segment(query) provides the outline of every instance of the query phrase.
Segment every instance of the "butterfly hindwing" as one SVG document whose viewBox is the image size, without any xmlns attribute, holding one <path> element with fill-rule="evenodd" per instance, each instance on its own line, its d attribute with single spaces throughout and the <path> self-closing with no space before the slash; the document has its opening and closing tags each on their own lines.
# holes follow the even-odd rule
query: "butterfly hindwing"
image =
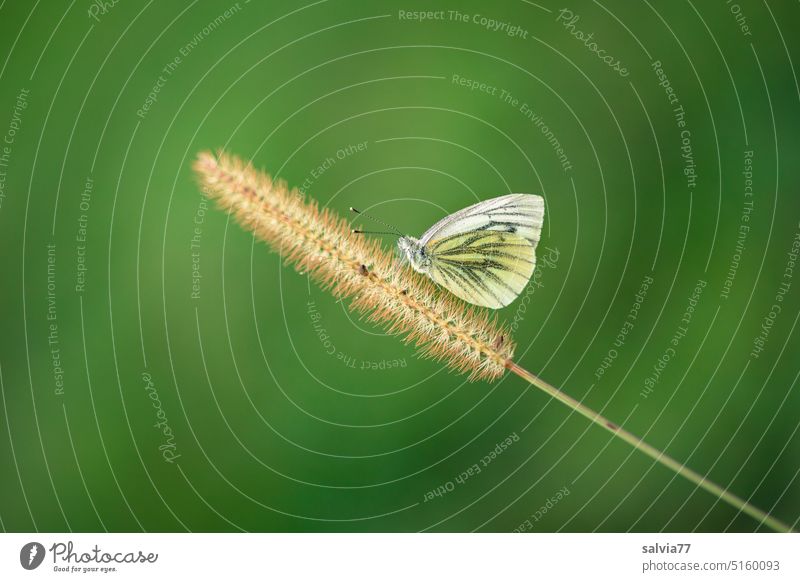
<svg viewBox="0 0 800 582">
<path fill-rule="evenodd" d="M 432 280 L 464 300 L 474 304 L 496 309 L 507 305 L 521 293 L 532 275 L 535 265 L 535 251 L 532 242 L 516 233 L 493 230 L 473 230 L 449 235 L 428 241 L 424 249 L 431 262 L 428 274 Z"/>
</svg>

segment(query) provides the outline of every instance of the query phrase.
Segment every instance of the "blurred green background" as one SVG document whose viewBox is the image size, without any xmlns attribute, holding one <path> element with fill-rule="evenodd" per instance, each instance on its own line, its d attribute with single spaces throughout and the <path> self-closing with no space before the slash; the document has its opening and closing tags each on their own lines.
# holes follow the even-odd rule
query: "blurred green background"
<svg viewBox="0 0 800 582">
<path fill-rule="evenodd" d="M 547 219 L 535 283 L 499 316 L 515 327 L 518 362 L 734 492 L 790 524 L 800 516 L 797 362 L 800 284 L 792 250 L 800 230 L 798 160 L 797 3 L 665 1 L 485 2 L 108 2 L 34 3 L 10 0 L 0 3 L 0 133 L 1 316 L 0 525 L 6 531 L 661 531 L 755 531 L 759 526 L 514 377 L 471 385 L 356 317 L 202 199 L 189 165 L 199 150 L 223 148 L 250 160 L 343 214 L 349 206 L 363 207 L 416 236 L 441 217 L 475 201 L 510 192 L 538 192 L 546 197 Z M 508 436 L 513 443 L 488 462 L 484 458 Z"/>
</svg>

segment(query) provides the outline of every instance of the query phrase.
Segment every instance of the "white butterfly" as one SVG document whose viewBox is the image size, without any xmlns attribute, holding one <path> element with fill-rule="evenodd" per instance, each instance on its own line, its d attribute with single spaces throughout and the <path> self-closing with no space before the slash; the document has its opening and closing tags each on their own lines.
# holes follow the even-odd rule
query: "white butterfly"
<svg viewBox="0 0 800 582">
<path fill-rule="evenodd" d="M 435 282 L 469 303 L 496 309 L 506 306 L 518 297 L 528 282 L 535 268 L 535 249 L 540 238 L 544 215 L 544 201 L 541 196 L 526 194 L 510 194 L 477 203 L 442 219 L 425 232 L 420 239 L 408 236 L 399 236 L 398 247 L 404 257 L 416 271 L 426 275 Z"/>
</svg>

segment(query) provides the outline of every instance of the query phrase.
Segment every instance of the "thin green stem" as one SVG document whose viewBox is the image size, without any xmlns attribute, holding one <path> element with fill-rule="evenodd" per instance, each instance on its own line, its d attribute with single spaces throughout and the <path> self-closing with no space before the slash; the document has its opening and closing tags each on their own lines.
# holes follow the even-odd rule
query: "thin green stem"
<svg viewBox="0 0 800 582">
<path fill-rule="evenodd" d="M 630 445 L 635 449 L 641 452 L 735 508 L 752 517 L 762 524 L 776 531 L 791 532 L 791 527 L 761 510 L 664 453 L 586 406 L 579 401 L 568 395 L 514 363 L 509 363 L 508 369 L 533 385 L 613 434 Z"/>
</svg>

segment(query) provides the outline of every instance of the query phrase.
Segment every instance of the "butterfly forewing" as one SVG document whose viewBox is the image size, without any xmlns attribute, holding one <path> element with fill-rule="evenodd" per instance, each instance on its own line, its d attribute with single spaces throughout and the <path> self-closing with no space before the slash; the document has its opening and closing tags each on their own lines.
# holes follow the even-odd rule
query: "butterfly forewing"
<svg viewBox="0 0 800 582">
<path fill-rule="evenodd" d="M 544 201 L 541 196 L 529 194 L 510 194 L 477 203 L 442 219 L 425 232 L 419 241 L 424 245 L 435 239 L 443 239 L 451 235 L 473 231 L 491 230 L 515 233 L 528 240 L 535 249 L 540 237 L 544 214 Z"/>
<path fill-rule="evenodd" d="M 535 253 L 533 245 L 525 238 L 515 233 L 492 230 L 473 230 L 430 240 L 425 247 L 432 263 L 428 275 L 437 283 L 464 300 L 474 304 L 497 309 L 506 306 L 518 296 L 532 275 L 535 265 Z"/>
</svg>

